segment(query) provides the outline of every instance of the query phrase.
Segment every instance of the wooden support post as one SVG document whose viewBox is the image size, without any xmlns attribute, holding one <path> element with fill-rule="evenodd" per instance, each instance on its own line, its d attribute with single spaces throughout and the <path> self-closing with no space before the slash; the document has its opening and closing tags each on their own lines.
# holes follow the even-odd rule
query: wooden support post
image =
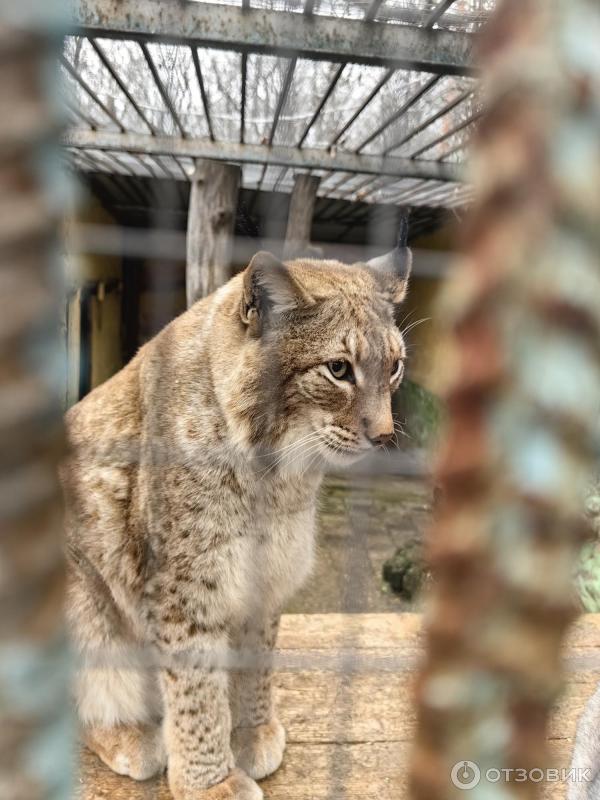
<svg viewBox="0 0 600 800">
<path fill-rule="evenodd" d="M 291 197 L 284 251 L 285 258 L 293 258 L 304 254 L 309 247 L 310 241 L 313 216 L 317 193 L 320 182 L 320 177 L 305 173 L 295 175 L 294 187 Z"/>
<path fill-rule="evenodd" d="M 197 164 L 191 183 L 190 201 L 188 219 L 187 240 L 186 294 L 188 307 L 197 300 L 208 295 L 230 278 L 236 208 L 241 177 L 241 168 L 236 165 L 201 159 Z"/>
</svg>

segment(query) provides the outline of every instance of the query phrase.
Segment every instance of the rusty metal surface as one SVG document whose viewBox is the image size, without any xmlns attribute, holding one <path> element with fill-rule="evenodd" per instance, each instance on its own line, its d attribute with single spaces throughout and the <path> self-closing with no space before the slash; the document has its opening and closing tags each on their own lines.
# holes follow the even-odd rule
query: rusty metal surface
<svg viewBox="0 0 600 800">
<path fill-rule="evenodd" d="M 437 476 L 445 497 L 429 540 L 429 553 L 437 578 L 428 618 L 428 655 L 418 680 L 418 730 L 412 769 L 413 797 L 425 800 L 466 796 L 451 780 L 452 766 L 470 759 L 481 771 L 481 781 L 467 792 L 471 800 L 539 796 L 539 773 L 523 781 L 522 776 L 549 766 L 544 741 L 549 707 L 561 686 L 560 646 L 568 623 L 573 618 L 572 571 L 584 528 L 580 515 L 588 471 L 597 450 L 597 422 L 600 412 L 600 145 L 600 64 L 597 47 L 600 7 L 589 0 L 503 0 L 482 47 L 488 113 L 477 135 L 472 174 L 478 198 L 464 257 L 446 291 L 444 311 L 448 332 L 446 397 L 450 411 L 446 438 L 438 457 Z M 487 770 L 505 770 L 501 779 L 491 780 Z"/>
<path fill-rule="evenodd" d="M 0 435 L 3 444 L 0 467 L 0 794 L 3 800 L 65 800 L 69 795 L 70 754 L 66 648 L 62 623 L 63 571 L 61 518 L 56 464 L 63 451 L 58 299 L 60 290 L 58 254 L 55 237 L 63 186 L 56 168 L 58 118 L 52 105 L 51 80 L 57 81 L 59 40 L 50 27 L 57 23 L 58 3 L 48 2 L 43 14 L 27 17 L 31 4 L 5 1 L 0 12 L 0 176 L 0 374 L 3 382 L 0 397 Z"/>
</svg>

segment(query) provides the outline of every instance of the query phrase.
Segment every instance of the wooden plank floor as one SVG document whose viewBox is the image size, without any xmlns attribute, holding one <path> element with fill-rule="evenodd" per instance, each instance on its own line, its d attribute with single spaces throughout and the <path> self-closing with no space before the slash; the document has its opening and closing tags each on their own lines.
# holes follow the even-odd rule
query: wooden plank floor
<svg viewBox="0 0 600 800">
<path fill-rule="evenodd" d="M 283 618 L 278 650 L 283 663 L 277 677 L 279 713 L 288 733 L 288 745 L 281 770 L 261 783 L 267 800 L 402 800 L 406 795 L 406 776 L 414 718 L 410 690 L 421 651 L 420 637 L 421 617 L 415 614 L 327 614 L 319 615 L 288 615 Z M 585 615 L 573 626 L 566 651 L 567 690 L 554 711 L 549 742 L 556 767 L 568 767 L 577 718 L 600 676 L 594 657 L 600 656 L 600 615 Z M 139 783 L 115 775 L 87 751 L 82 752 L 79 781 L 79 800 L 169 800 L 170 796 L 164 780 Z M 550 782 L 543 793 L 548 800 L 563 800 L 565 785 Z"/>
</svg>

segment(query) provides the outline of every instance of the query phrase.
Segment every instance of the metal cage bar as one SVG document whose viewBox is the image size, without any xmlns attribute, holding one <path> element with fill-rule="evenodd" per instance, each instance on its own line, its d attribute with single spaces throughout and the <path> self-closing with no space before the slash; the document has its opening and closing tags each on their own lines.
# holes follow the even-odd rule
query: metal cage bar
<svg viewBox="0 0 600 800">
<path fill-rule="evenodd" d="M 454 271 L 441 307 L 446 370 L 443 395 L 448 414 L 437 458 L 435 481 L 442 499 L 428 538 L 428 555 L 434 574 L 426 636 L 427 652 L 416 683 L 418 720 L 412 764 L 412 796 L 417 800 L 445 800 L 463 795 L 452 766 L 471 762 L 481 768 L 480 781 L 466 792 L 474 797 L 535 798 L 542 796 L 534 774 L 550 763 L 546 727 L 563 679 L 562 659 L 565 634 L 575 612 L 573 575 L 586 527 L 582 514 L 585 490 L 598 465 L 598 409 L 600 405 L 600 286 L 598 269 L 600 249 L 600 195 L 596 189 L 600 147 L 598 135 L 599 92 L 580 90 L 600 83 L 597 43 L 600 7 L 588 1 L 502 0 L 481 47 L 489 111 L 476 136 L 473 168 L 478 203 L 471 220 L 466 254 Z M 491 771 L 524 776 L 521 783 L 506 777 L 499 786 Z M 592 794 L 583 778 L 580 793 L 574 780 L 566 794 Z M 592 763 L 598 763 L 597 741 Z"/>
</svg>

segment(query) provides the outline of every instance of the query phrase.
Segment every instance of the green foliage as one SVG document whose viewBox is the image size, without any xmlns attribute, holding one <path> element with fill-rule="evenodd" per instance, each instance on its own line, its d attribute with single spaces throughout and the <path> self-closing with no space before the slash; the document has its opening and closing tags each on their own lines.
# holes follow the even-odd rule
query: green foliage
<svg viewBox="0 0 600 800">
<path fill-rule="evenodd" d="M 575 584 L 582 605 L 585 611 L 592 613 L 600 613 L 600 482 L 596 479 L 593 483 L 585 503 L 585 511 L 595 535 L 594 540 L 585 544 L 581 551 L 575 577 Z"/>
<path fill-rule="evenodd" d="M 394 399 L 394 410 L 403 427 L 407 438 L 400 436 L 400 444 L 404 447 L 416 447 L 427 448 L 436 442 L 443 416 L 443 406 L 440 400 L 432 393 L 422 386 L 406 378 L 402 384 Z"/>
<path fill-rule="evenodd" d="M 393 556 L 385 561 L 382 570 L 383 578 L 395 593 L 399 594 L 405 599 L 409 600 L 413 599 L 429 575 L 424 559 L 422 542 L 415 538 L 406 542 L 403 546 L 398 548 Z"/>
<path fill-rule="evenodd" d="M 594 541 L 586 544 L 582 549 L 575 579 L 575 583 L 583 608 L 586 612 L 595 613 L 600 612 L 600 547 L 598 542 Z"/>
</svg>

